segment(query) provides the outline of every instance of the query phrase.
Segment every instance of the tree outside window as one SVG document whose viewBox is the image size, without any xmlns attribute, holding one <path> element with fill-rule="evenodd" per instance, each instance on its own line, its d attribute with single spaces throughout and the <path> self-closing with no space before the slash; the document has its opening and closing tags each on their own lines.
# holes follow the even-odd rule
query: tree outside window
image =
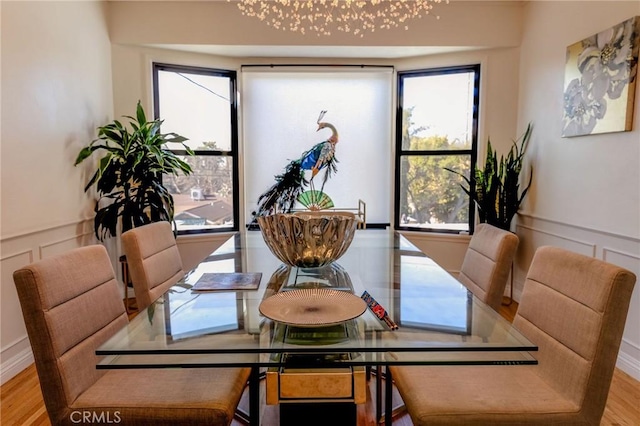
<svg viewBox="0 0 640 426">
<path fill-rule="evenodd" d="M 479 66 L 400 72 L 398 86 L 399 111 L 397 131 L 395 225 L 397 229 L 445 232 L 463 232 L 471 230 L 473 219 L 473 205 L 460 186 L 462 178 L 446 170 L 453 169 L 468 177 L 476 158 L 479 81 Z"/>
</svg>

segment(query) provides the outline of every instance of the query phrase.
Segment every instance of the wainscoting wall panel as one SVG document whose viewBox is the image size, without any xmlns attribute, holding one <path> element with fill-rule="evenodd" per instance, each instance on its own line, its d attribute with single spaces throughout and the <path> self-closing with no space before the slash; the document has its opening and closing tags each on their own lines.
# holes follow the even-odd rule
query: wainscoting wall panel
<svg viewBox="0 0 640 426">
<path fill-rule="evenodd" d="M 640 239 L 610 232 L 561 222 L 524 213 L 518 215 L 514 223 L 516 235 L 521 239 L 514 264 L 513 295 L 516 302 L 521 299 L 525 278 L 535 252 L 540 246 L 549 245 L 559 247 L 612 263 L 631 270 L 640 278 Z M 447 235 L 428 233 L 403 233 L 416 246 L 455 276 L 460 269 L 470 237 L 461 235 Z M 617 364 L 618 368 L 640 381 L 640 282 L 637 282 L 633 293 Z M 509 292 L 508 287 L 505 296 Z"/>
<path fill-rule="evenodd" d="M 563 248 L 612 263 L 633 271 L 640 279 L 640 239 L 603 230 L 569 224 L 525 213 L 517 215 L 516 232 L 521 240 L 516 260 L 514 283 L 514 299 L 520 300 L 525 277 L 536 249 L 543 245 L 551 245 Z M 618 358 L 617 367 L 636 379 L 640 381 L 640 282 L 637 281 L 632 297 L 623 338 Z"/>
<path fill-rule="evenodd" d="M 58 240 L 49 242 L 40 245 L 39 250 L 40 258 L 43 259 L 55 254 L 71 250 L 78 247 L 94 243 L 95 239 L 93 232 L 85 232 L 83 233 Z"/>
<path fill-rule="evenodd" d="M 516 226 L 516 233 L 520 239 L 520 242 L 515 262 L 514 293 L 514 298 L 520 301 L 524 282 L 528 269 L 537 248 L 548 245 L 552 246 L 561 247 L 571 251 L 592 257 L 596 257 L 596 245 L 592 243 L 557 232 L 547 231 L 537 227 L 525 225 L 518 223 Z"/>
<path fill-rule="evenodd" d="M 31 249 L 22 250 L 6 254 L 3 246 L 2 255 L 0 259 L 0 277 L 2 284 L 0 290 L 1 316 L 0 320 L 2 345 L 0 355 L 1 363 L 0 377 L 1 383 L 12 377 L 33 362 L 29 343 L 23 321 L 21 309 L 17 301 L 17 294 L 12 277 L 13 271 L 33 261 L 35 252 Z"/>
<path fill-rule="evenodd" d="M 625 337 L 622 342 L 618 362 L 620 368 L 637 379 L 640 377 L 631 373 L 635 370 L 640 370 L 640 282 L 637 282 L 634 291 L 627 319 Z M 621 251 L 608 247 L 603 247 L 603 260 L 626 268 L 635 272 L 640 279 L 640 271 L 638 266 L 640 263 L 640 255 Z"/>
<path fill-rule="evenodd" d="M 2 257 L 0 257 L 1 321 L 0 348 L 0 383 L 4 383 L 34 362 L 22 315 L 12 275 L 14 271 L 35 261 L 79 247 L 98 243 L 93 230 L 93 218 L 36 230 L 20 235 L 10 235 L 0 240 Z M 178 246 L 182 256 L 185 270 L 189 270 L 229 238 L 229 234 L 210 234 L 201 236 L 182 236 L 178 238 Z M 120 264 L 118 259 L 121 249 L 119 238 L 111 238 L 102 243 L 110 254 L 112 264 L 119 280 L 122 281 Z M 124 297 L 124 285 L 122 289 Z"/>
<path fill-rule="evenodd" d="M 93 233 L 93 219 L 87 219 L 29 232 L 21 235 L 11 235 L 0 239 L 0 293 L 1 330 L 0 337 L 0 383 L 4 384 L 8 380 L 33 363 L 33 358 L 12 276 L 14 271 L 26 265 L 38 260 L 79 247 L 97 243 Z M 111 259 L 114 265 L 117 260 Z"/>
</svg>

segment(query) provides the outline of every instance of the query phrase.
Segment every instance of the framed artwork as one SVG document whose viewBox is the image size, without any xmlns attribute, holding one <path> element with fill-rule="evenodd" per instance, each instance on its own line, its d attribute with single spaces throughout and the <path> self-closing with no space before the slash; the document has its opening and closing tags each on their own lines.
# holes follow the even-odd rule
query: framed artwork
<svg viewBox="0 0 640 426">
<path fill-rule="evenodd" d="M 569 137 L 594 134 L 627 131 L 632 130 L 634 99 L 637 76 L 638 51 L 640 28 L 640 17 L 634 17 L 567 47 L 566 55 L 564 91 L 564 103 L 562 125 L 562 137 Z"/>
</svg>

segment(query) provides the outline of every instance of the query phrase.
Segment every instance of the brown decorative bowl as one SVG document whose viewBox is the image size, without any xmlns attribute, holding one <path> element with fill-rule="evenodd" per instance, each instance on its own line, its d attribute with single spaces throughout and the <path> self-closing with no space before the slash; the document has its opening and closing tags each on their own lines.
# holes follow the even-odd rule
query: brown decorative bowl
<svg viewBox="0 0 640 426">
<path fill-rule="evenodd" d="M 307 211 L 290 214 L 281 213 L 258 217 L 257 220 L 261 230 L 264 241 L 276 257 L 287 265 L 302 267 L 318 267 L 326 265 L 340 258 L 346 251 L 352 242 L 357 226 L 357 217 L 351 212 L 339 212 Z"/>
</svg>

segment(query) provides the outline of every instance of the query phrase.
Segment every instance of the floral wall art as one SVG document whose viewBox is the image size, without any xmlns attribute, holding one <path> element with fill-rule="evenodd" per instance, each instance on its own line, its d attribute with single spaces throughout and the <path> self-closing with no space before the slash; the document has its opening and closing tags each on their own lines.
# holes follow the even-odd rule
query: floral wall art
<svg viewBox="0 0 640 426">
<path fill-rule="evenodd" d="M 613 132 L 628 131 L 632 130 L 632 121 L 637 69 L 640 26 L 640 17 L 634 17 L 603 31 L 589 37 L 568 47 L 566 55 L 562 136 L 566 137 Z"/>
</svg>

